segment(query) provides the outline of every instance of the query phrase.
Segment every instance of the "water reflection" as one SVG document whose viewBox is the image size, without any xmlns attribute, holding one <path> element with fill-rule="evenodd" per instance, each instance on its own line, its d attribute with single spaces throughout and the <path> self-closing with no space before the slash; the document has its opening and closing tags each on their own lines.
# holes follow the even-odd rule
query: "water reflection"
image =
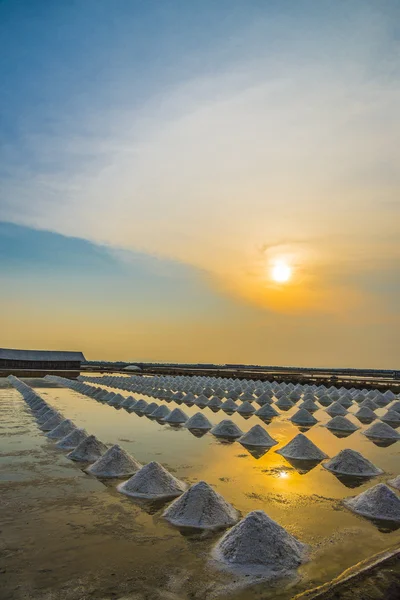
<svg viewBox="0 0 400 600">
<path fill-rule="evenodd" d="M 285 460 L 301 475 L 305 475 L 313 469 L 320 464 L 321 461 L 317 460 L 312 460 L 314 461 L 308 460 L 294 459 L 285 457 Z"/>
<path fill-rule="evenodd" d="M 332 474 L 346 487 L 352 489 L 359 487 L 367 483 L 373 478 L 371 477 L 363 477 L 346 475 L 335 473 L 331 471 Z"/>
</svg>

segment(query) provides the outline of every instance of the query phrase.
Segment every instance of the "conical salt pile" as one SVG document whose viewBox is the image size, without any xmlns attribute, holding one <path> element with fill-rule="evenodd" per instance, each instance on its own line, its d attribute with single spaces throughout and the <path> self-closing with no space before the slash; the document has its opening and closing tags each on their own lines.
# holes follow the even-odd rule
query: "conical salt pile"
<svg viewBox="0 0 400 600">
<path fill-rule="evenodd" d="M 171 413 L 164 418 L 164 422 L 166 423 L 173 424 L 181 424 L 185 423 L 188 419 L 188 416 L 181 409 L 177 408 L 175 408 Z"/>
<path fill-rule="evenodd" d="M 271 447 L 277 444 L 278 442 L 272 438 L 269 434 L 264 428 L 257 424 L 250 429 L 247 433 L 240 437 L 238 441 L 244 446 L 255 447 L 261 447 L 266 448 Z"/>
<path fill-rule="evenodd" d="M 306 410 L 304 409 L 299 409 L 290 419 L 291 422 L 297 425 L 304 426 L 309 426 L 313 425 L 318 422 L 316 418 L 310 413 Z"/>
<path fill-rule="evenodd" d="M 150 402 L 144 411 L 143 411 L 145 415 L 152 415 L 153 412 L 157 409 L 159 405 L 155 402 L 151 402 L 151 404 Z"/>
<path fill-rule="evenodd" d="M 271 397 L 269 393 L 265 392 L 264 392 L 257 398 L 256 399 L 256 403 L 260 406 L 262 406 L 266 404 L 270 404 L 273 402 Z"/>
<path fill-rule="evenodd" d="M 238 406 L 232 398 L 228 398 L 221 406 L 221 408 L 224 412 L 231 413 L 235 412 L 237 410 Z"/>
<path fill-rule="evenodd" d="M 83 440 L 87 439 L 88 435 L 84 429 L 78 428 L 72 431 L 58 442 L 56 443 L 56 447 L 60 449 L 67 450 L 72 450 L 76 448 Z"/>
<path fill-rule="evenodd" d="M 213 396 L 209 401 L 207 405 L 210 408 L 217 409 L 221 408 L 221 407 L 223 403 L 221 399 L 217 396 Z"/>
<path fill-rule="evenodd" d="M 398 427 L 400 424 L 400 413 L 392 409 L 389 409 L 381 418 L 382 421 L 389 424 L 393 427 Z"/>
<path fill-rule="evenodd" d="M 88 473 L 100 478 L 113 478 L 129 476 L 137 472 L 143 466 L 137 461 L 117 444 L 110 448 L 94 463 L 86 469 Z"/>
<path fill-rule="evenodd" d="M 312 413 L 318 410 L 319 408 L 317 404 L 312 400 L 311 399 L 307 399 L 298 406 L 300 407 L 298 408 L 307 410 L 307 411 Z"/>
<path fill-rule="evenodd" d="M 132 406 L 134 412 L 139 413 L 143 413 L 147 407 L 148 405 L 148 403 L 143 399 L 138 400 L 133 407 Z"/>
<path fill-rule="evenodd" d="M 53 439 L 61 439 L 63 438 L 76 428 L 76 427 L 72 421 L 68 419 L 65 419 L 57 426 L 46 434 L 46 437 Z"/>
<path fill-rule="evenodd" d="M 264 404 L 261 408 L 257 410 L 255 414 L 262 419 L 269 420 L 270 420 L 275 417 L 279 414 L 274 408 L 274 407 L 269 404 Z"/>
<path fill-rule="evenodd" d="M 251 402 L 245 401 L 237 408 L 237 413 L 244 415 L 248 415 L 252 414 L 256 412 L 256 408 L 252 406 Z"/>
<path fill-rule="evenodd" d="M 400 413 L 400 401 L 395 401 L 390 407 L 391 410 L 395 410 L 395 411 Z"/>
<path fill-rule="evenodd" d="M 128 480 L 117 487 L 118 491 L 129 496 L 145 499 L 164 499 L 173 498 L 179 496 L 187 489 L 187 485 L 176 478 L 170 473 L 159 463 L 154 461 L 144 466 L 134 475 Z"/>
<path fill-rule="evenodd" d="M 212 424 L 202 413 L 198 412 L 186 421 L 184 425 L 185 428 L 190 429 L 204 430 L 206 431 L 212 429 Z"/>
<path fill-rule="evenodd" d="M 335 431 L 352 432 L 360 429 L 345 417 L 341 416 L 336 416 L 328 422 L 325 426 L 329 429 Z"/>
<path fill-rule="evenodd" d="M 367 459 L 360 453 L 351 449 L 345 449 L 341 451 L 334 457 L 322 466 L 328 470 L 334 473 L 342 475 L 361 477 L 371 477 L 384 473 L 381 469 L 377 467 Z"/>
<path fill-rule="evenodd" d="M 228 419 L 222 421 L 211 429 L 211 432 L 214 436 L 219 437 L 235 439 L 241 437 L 243 433 L 240 429 L 235 423 Z"/>
<path fill-rule="evenodd" d="M 202 395 L 201 395 L 196 399 L 195 403 L 199 408 L 203 408 L 207 406 L 209 401 L 209 400 L 206 396 Z"/>
<path fill-rule="evenodd" d="M 287 458 L 298 460 L 305 460 L 318 461 L 329 457 L 325 453 L 320 450 L 315 444 L 304 435 L 300 433 L 287 444 L 275 452 Z"/>
<path fill-rule="evenodd" d="M 172 524 L 179 527 L 186 527 L 202 529 L 212 529 L 225 528 L 235 524 L 238 520 L 239 514 L 223 497 L 204 481 L 201 481 L 192 486 L 179 498 L 174 501 L 163 513 L 163 517 Z"/>
<path fill-rule="evenodd" d="M 162 420 L 169 415 L 171 411 L 170 410 L 166 405 L 161 405 L 153 411 L 150 416 L 155 419 Z"/>
<path fill-rule="evenodd" d="M 77 461 L 86 462 L 95 462 L 107 451 L 107 447 L 93 435 L 90 435 L 85 439 L 71 452 L 67 456 L 67 458 Z"/>
<path fill-rule="evenodd" d="M 323 394 L 325 395 L 320 396 L 318 402 L 323 406 L 329 406 L 333 403 L 333 399 L 328 396 L 329 395 Z"/>
<path fill-rule="evenodd" d="M 129 397 L 125 399 L 121 405 L 122 408 L 127 408 L 125 409 L 132 408 L 133 408 L 137 402 L 137 400 L 132 397 Z"/>
<path fill-rule="evenodd" d="M 392 440 L 394 441 L 400 439 L 400 434 L 396 430 L 386 423 L 380 422 L 375 422 L 374 424 L 362 433 L 369 438 L 373 439 L 384 440 Z"/>
<path fill-rule="evenodd" d="M 227 567 L 237 570 L 249 575 L 261 575 L 267 578 L 282 576 L 296 569 L 299 565 L 307 560 L 307 546 L 300 542 L 262 511 L 258 510 L 250 513 L 242 520 L 224 535 L 214 548 L 212 553 L 213 558 Z"/>
<path fill-rule="evenodd" d="M 367 407 L 362 407 L 356 412 L 354 416 L 360 420 L 362 422 L 371 422 L 377 418 L 376 414 L 370 409 Z"/>
<path fill-rule="evenodd" d="M 362 493 L 355 497 L 343 500 L 343 504 L 352 511 L 368 518 L 390 521 L 400 522 L 400 499 L 387 485 L 380 483 Z"/>
<path fill-rule="evenodd" d="M 42 424 L 40 425 L 40 429 L 44 431 L 50 431 L 57 427 L 64 419 L 64 418 L 61 414 L 57 413 L 56 414 L 52 416 Z"/>
<path fill-rule="evenodd" d="M 279 409 L 284 410 L 288 410 L 294 406 L 295 404 L 294 402 L 285 396 L 281 396 L 277 402 L 276 401 L 276 405 Z"/>
<path fill-rule="evenodd" d="M 40 425 L 44 423 L 51 417 L 57 414 L 57 411 L 47 406 L 37 414 L 37 423 Z"/>
<path fill-rule="evenodd" d="M 359 406 L 362 407 L 367 407 L 371 409 L 371 410 L 375 410 L 379 407 L 378 406 L 372 399 L 368 398 L 361 402 Z"/>
<path fill-rule="evenodd" d="M 395 478 L 388 481 L 388 484 L 392 487 L 398 490 L 400 490 L 400 475 Z"/>
<path fill-rule="evenodd" d="M 336 401 L 327 408 L 326 411 L 331 417 L 338 416 L 343 416 L 347 414 L 348 413 L 347 409 L 343 406 L 337 401 Z"/>
</svg>

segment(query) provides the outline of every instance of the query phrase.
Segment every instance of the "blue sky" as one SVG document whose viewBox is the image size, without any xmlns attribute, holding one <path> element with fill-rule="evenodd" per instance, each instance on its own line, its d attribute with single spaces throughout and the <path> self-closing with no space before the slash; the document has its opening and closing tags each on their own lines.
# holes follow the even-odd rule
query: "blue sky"
<svg viewBox="0 0 400 600">
<path fill-rule="evenodd" d="M 236 1 L 200 2 L 103 0 L 36 2 L 2 0 L 0 6 L 0 271 L 3 283 L 3 325 L 7 345 L 89 346 L 85 352 L 103 358 L 146 357 L 155 359 L 258 362 L 304 364 L 394 365 L 400 359 L 398 346 L 400 289 L 399 204 L 400 6 L 398 2 L 340 1 Z M 20 295 L 26 282 L 39 300 L 34 321 L 40 320 L 46 297 L 59 307 L 45 336 L 26 318 L 35 303 Z M 287 286 L 276 286 L 269 274 L 276 260 L 288 261 L 294 274 Z M 314 346 L 321 338 L 328 341 L 317 353 Z M 140 329 L 139 343 L 128 338 Z"/>
</svg>

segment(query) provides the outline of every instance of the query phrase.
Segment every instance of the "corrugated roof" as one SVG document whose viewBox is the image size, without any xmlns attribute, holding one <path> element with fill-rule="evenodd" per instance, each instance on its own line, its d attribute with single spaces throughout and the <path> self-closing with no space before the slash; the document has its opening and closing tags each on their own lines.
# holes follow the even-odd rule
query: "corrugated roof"
<svg viewBox="0 0 400 600">
<path fill-rule="evenodd" d="M 48 361 L 58 361 L 81 362 L 85 361 L 85 358 L 82 352 L 64 351 L 54 351 L 32 350 L 6 349 L 0 347 L 0 360 L 14 360 L 39 361 L 43 362 Z"/>
</svg>

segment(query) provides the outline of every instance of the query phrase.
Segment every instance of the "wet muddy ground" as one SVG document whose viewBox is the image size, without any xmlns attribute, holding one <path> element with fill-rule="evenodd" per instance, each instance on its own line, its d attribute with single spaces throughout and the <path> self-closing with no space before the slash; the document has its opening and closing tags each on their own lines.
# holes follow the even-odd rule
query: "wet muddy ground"
<svg viewBox="0 0 400 600">
<path fill-rule="evenodd" d="M 3 380 L 0 384 L 0 599 L 81 599 L 86 598 L 177 599 L 225 597 L 240 600 L 263 598 L 286 598 L 334 578 L 346 569 L 376 553 L 400 545 L 400 530 L 383 529 L 343 508 L 341 498 L 356 494 L 399 473 L 400 443 L 384 448 L 375 445 L 358 431 L 347 438 L 338 438 L 321 425 L 329 419 L 322 409 L 314 414 L 321 422 L 309 430 L 307 436 L 331 457 L 345 447 L 356 449 L 385 471 L 384 475 L 355 488 L 348 487 L 319 465 L 304 474 L 273 451 L 294 437 L 299 430 L 287 420 L 294 410 L 285 413 L 265 427 L 280 443 L 257 459 L 238 443 L 221 443 L 210 434 L 198 439 L 185 429 L 172 427 L 107 406 L 67 389 L 47 386 L 42 380 L 25 380 L 67 417 L 108 444 L 118 443 L 143 463 L 157 459 L 179 478 L 191 483 L 204 479 L 244 514 L 260 508 L 313 549 L 310 562 L 299 569 L 298 581 L 279 581 L 276 586 L 261 584 L 246 587 L 244 581 L 215 569 L 208 559 L 211 547 L 221 534 L 203 536 L 183 534 L 162 520 L 160 507 L 137 504 L 131 499 L 115 491 L 116 482 L 102 482 L 84 473 L 81 465 L 71 462 L 43 434 L 20 394 Z M 231 418 L 245 431 L 260 421 L 256 416 L 246 420 L 236 414 Z M 203 413 L 215 424 L 226 417 L 224 413 L 203 409 Z M 189 416 L 198 411 L 197 407 L 182 407 Z"/>
</svg>

